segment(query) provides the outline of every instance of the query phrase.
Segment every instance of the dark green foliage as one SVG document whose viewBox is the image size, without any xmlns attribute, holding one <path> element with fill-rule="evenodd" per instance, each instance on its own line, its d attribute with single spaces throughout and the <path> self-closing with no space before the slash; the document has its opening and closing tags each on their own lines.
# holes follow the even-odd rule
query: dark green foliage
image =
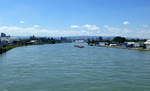
<svg viewBox="0 0 150 91">
<path fill-rule="evenodd" d="M 118 37 L 114 37 L 112 41 L 115 42 L 119 43 L 123 43 L 127 40 L 126 39 L 125 37 L 116 36 Z"/>
<path fill-rule="evenodd" d="M 144 42 L 147 40 L 145 39 L 126 39 L 125 37 L 118 36 L 114 37 L 111 41 L 111 38 L 110 40 L 108 39 L 103 39 L 103 37 L 99 37 L 95 40 L 96 39 L 88 39 L 87 42 L 89 44 L 98 44 L 100 42 L 115 43 L 113 42 L 118 43 L 131 42 Z"/>
<path fill-rule="evenodd" d="M 34 36 L 30 37 L 29 41 L 32 40 L 37 40 L 37 44 L 54 44 L 59 42 L 59 41 L 53 38 L 41 37 L 37 37 Z"/>
<path fill-rule="evenodd" d="M 5 46 L 1 48 L 0 49 L 0 54 L 1 54 L 13 48 L 17 47 L 17 45 L 8 45 L 6 46 Z"/>
<path fill-rule="evenodd" d="M 101 41 L 103 40 L 103 37 L 100 36 L 99 38 L 98 36 L 98 40 Z"/>
<path fill-rule="evenodd" d="M 145 39 L 128 39 L 125 41 L 130 42 L 145 42 L 147 40 Z"/>
</svg>

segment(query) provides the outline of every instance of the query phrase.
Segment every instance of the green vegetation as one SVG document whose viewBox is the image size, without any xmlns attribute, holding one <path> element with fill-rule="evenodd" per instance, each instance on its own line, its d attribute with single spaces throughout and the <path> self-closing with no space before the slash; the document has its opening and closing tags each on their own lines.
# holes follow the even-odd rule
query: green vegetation
<svg viewBox="0 0 150 91">
<path fill-rule="evenodd" d="M 31 36 L 33 37 L 31 37 L 27 39 L 19 39 L 14 41 L 10 44 L 8 44 L 4 46 L 1 48 L 0 49 L 0 54 L 1 54 L 11 49 L 21 46 L 34 45 L 47 44 L 53 44 L 62 42 L 59 40 L 57 40 L 53 38 L 39 37 Z"/>
<path fill-rule="evenodd" d="M 145 39 L 128 39 L 124 37 L 118 36 L 117 36 L 112 39 L 104 39 L 101 37 L 100 37 L 96 39 L 88 39 L 87 43 L 90 44 L 98 44 L 100 42 L 115 43 L 119 43 L 130 42 L 144 42 L 147 40 Z"/>
<path fill-rule="evenodd" d="M 112 41 L 115 42 L 119 43 L 123 43 L 127 40 L 126 39 L 125 37 L 116 36 L 118 37 L 114 37 Z"/>
<path fill-rule="evenodd" d="M 38 43 L 43 44 L 53 44 L 61 42 L 59 41 L 61 40 L 57 40 L 53 38 L 42 37 L 38 37 L 32 36 L 27 40 L 25 40 L 29 42 L 31 40 L 36 40 Z"/>
<path fill-rule="evenodd" d="M 146 49 L 146 45 L 143 43 L 147 40 L 145 39 L 129 39 L 128 37 L 128 39 L 124 37 L 117 36 L 109 40 L 107 39 L 99 38 L 95 40 L 89 40 L 87 41 L 88 45 L 95 46 L 103 46 L 111 48 L 116 48 L 127 49 L 132 50 L 145 51 L 149 51 Z M 105 43 L 102 43 L 103 42 Z"/>
<path fill-rule="evenodd" d="M 14 45 L 8 45 L 6 46 L 5 46 L 1 48 L 0 49 L 0 54 L 1 54 L 13 48 L 18 47 Z"/>
</svg>

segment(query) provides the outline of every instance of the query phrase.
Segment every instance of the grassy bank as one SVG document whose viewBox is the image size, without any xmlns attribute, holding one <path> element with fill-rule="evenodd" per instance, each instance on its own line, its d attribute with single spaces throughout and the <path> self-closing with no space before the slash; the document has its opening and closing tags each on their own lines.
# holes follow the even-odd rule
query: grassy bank
<svg viewBox="0 0 150 91">
<path fill-rule="evenodd" d="M 57 44 L 55 43 L 51 42 L 53 43 L 47 43 L 35 44 L 17 44 L 11 45 L 7 45 L 1 48 L 0 49 L 0 54 L 2 54 L 14 48 L 19 47 L 25 46 L 38 45 L 51 44 Z"/>
<path fill-rule="evenodd" d="M 12 49 L 20 46 L 25 46 L 23 45 L 9 45 L 2 47 L 0 50 L 0 54 L 4 53 Z"/>
<path fill-rule="evenodd" d="M 118 46 L 113 47 L 109 46 L 105 46 L 108 48 L 115 48 L 124 49 L 131 50 L 144 51 L 150 51 L 150 50 L 148 50 L 141 48 L 126 48 Z"/>
</svg>

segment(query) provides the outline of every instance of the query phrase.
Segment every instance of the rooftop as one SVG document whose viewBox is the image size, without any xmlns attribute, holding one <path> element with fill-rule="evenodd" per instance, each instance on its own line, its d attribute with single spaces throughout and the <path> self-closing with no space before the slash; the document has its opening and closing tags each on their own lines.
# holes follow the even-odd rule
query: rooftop
<svg viewBox="0 0 150 91">
<path fill-rule="evenodd" d="M 146 40 L 148 41 L 144 42 L 144 44 L 150 44 L 150 40 Z"/>
</svg>

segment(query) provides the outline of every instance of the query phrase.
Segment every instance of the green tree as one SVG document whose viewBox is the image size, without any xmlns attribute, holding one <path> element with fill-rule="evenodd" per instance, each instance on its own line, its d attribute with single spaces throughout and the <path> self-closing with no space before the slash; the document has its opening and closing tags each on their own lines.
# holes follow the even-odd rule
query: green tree
<svg viewBox="0 0 150 91">
<path fill-rule="evenodd" d="M 125 37 L 116 36 L 118 37 L 114 37 L 112 41 L 115 42 L 119 43 L 123 43 L 127 40 L 126 39 Z"/>
</svg>

